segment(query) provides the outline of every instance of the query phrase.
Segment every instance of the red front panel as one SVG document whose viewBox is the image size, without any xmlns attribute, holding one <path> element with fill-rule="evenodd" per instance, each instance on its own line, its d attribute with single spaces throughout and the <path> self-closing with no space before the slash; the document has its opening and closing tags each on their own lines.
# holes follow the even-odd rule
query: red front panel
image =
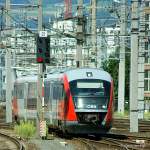
<svg viewBox="0 0 150 150">
<path fill-rule="evenodd" d="M 108 111 L 105 118 L 106 124 L 108 124 L 112 121 L 113 109 L 113 80 L 111 83 L 110 97 L 110 99 L 108 107 Z"/>
<path fill-rule="evenodd" d="M 64 88 L 66 96 L 65 95 L 65 100 L 61 100 L 59 103 L 59 115 L 58 113 L 59 119 L 69 121 L 75 121 L 77 120 L 77 116 L 76 115 L 74 106 L 72 96 L 70 90 L 69 83 L 66 75 L 65 74 L 63 79 L 64 81 Z"/>
</svg>

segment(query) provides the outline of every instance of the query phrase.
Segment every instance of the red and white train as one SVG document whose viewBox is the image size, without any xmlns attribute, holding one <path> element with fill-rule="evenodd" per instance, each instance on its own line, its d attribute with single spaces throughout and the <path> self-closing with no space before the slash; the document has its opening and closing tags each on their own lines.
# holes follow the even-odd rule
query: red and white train
<svg viewBox="0 0 150 150">
<path fill-rule="evenodd" d="M 112 124 L 113 106 L 113 82 L 111 76 L 106 72 L 102 70 L 98 69 L 84 68 L 74 69 L 67 70 L 63 72 L 58 72 L 52 73 L 47 75 L 44 82 L 44 89 L 45 109 L 45 113 L 44 115 L 48 125 L 53 127 L 58 128 L 64 132 L 70 133 L 81 134 L 98 134 L 106 132 L 110 129 Z M 30 119 L 37 117 L 36 107 L 37 101 L 37 76 L 24 76 L 26 77 L 19 78 L 15 81 L 14 88 L 13 107 L 13 111 L 15 118 L 19 118 Z"/>
</svg>

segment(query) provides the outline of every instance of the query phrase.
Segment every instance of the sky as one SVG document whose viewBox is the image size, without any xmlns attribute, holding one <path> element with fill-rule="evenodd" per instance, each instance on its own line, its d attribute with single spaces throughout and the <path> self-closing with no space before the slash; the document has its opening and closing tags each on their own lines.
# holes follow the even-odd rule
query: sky
<svg viewBox="0 0 150 150">
<path fill-rule="evenodd" d="M 42 0 L 43 4 L 43 20 L 45 23 L 46 24 L 49 20 L 53 20 L 54 16 L 56 16 L 56 11 L 60 10 L 63 11 L 64 9 L 64 0 Z M 97 26 L 101 26 L 114 24 L 114 18 L 111 13 L 103 9 L 97 9 Z M 115 1 L 117 5 L 119 0 L 97 0 L 97 3 L 98 7 L 101 6 L 105 7 L 112 6 L 112 5 L 114 1 Z M 39 0 L 10 0 L 12 5 L 17 4 L 32 4 L 37 5 L 37 1 Z M 72 4 L 73 16 L 77 15 L 76 14 L 76 5 L 78 1 L 79 0 L 72 0 Z M 36 29 L 37 24 L 38 23 L 34 20 L 28 20 L 28 27 L 35 27 Z M 26 16 L 30 16 L 34 15 L 37 16 L 37 10 L 35 9 L 33 10 L 27 11 Z M 14 11 L 15 12 L 10 14 L 14 16 L 19 19 L 17 20 L 20 21 L 22 15 L 18 16 L 18 12 Z M 90 3 L 91 0 L 83 0 L 84 6 L 86 6 L 87 7 Z M 5 0 L 0 0 L 0 9 L 3 4 L 4 7 L 5 1 Z M 85 9 L 84 11 L 87 16 L 89 15 L 89 10 Z M 129 0 L 128 0 L 129 2 L 131 1 Z M 1 11 L 0 14 L 1 16 Z M 0 22 L 1 24 L 1 19 Z"/>
</svg>

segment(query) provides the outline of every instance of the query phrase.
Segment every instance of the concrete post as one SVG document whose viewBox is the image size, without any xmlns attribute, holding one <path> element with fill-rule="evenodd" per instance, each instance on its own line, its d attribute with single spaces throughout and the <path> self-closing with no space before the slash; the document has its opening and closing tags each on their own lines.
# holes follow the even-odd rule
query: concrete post
<svg viewBox="0 0 150 150">
<path fill-rule="evenodd" d="M 144 1 L 142 4 L 141 2 L 140 13 L 140 17 L 139 34 L 139 47 L 138 64 L 138 108 L 139 112 L 138 113 L 138 117 L 139 119 L 143 119 L 144 117 L 144 69 L 145 57 L 144 53 L 145 55 L 145 15 L 144 11 L 145 3 Z"/>
<path fill-rule="evenodd" d="M 101 60 L 97 60 L 102 58 L 98 58 L 97 55 L 97 45 L 96 30 L 96 12 L 97 0 L 93 0 L 91 1 L 92 9 L 92 22 L 91 26 L 92 36 L 92 40 L 91 38 L 92 42 L 92 49 L 95 59 L 95 64 L 96 68 L 98 63 L 100 65 L 98 65 L 100 68 L 101 64 Z M 99 51 L 99 55 L 101 55 L 101 51 Z"/>
<path fill-rule="evenodd" d="M 82 56 L 82 52 L 83 38 L 83 0 L 78 0 L 78 5 L 77 10 L 78 16 L 77 31 L 77 41 L 76 56 L 76 67 L 81 67 L 83 63 Z"/>
<path fill-rule="evenodd" d="M 6 121 L 7 123 L 12 122 L 12 77 L 11 73 L 12 75 L 11 64 L 11 51 L 8 47 L 7 49 L 7 44 L 9 44 L 9 39 L 7 39 L 6 46 L 6 55 L 5 59 L 6 65 L 5 63 L 6 77 Z M 10 27 L 10 16 L 8 15 L 10 12 L 10 0 L 6 0 L 6 29 L 7 31 Z"/>
<path fill-rule="evenodd" d="M 138 132 L 138 99 L 138 0 L 133 0 L 135 1 L 132 1 L 131 19 L 131 59 L 130 76 L 130 132 Z"/>
<path fill-rule="evenodd" d="M 125 97 L 125 40 L 126 36 L 125 38 L 126 32 L 126 0 L 122 0 L 121 3 L 121 19 L 120 32 L 121 36 L 120 40 L 121 38 L 120 42 L 121 40 L 120 47 L 120 56 L 119 60 L 120 58 L 119 65 L 119 75 L 118 90 L 118 112 L 120 113 L 124 113 L 124 109 Z"/>
</svg>

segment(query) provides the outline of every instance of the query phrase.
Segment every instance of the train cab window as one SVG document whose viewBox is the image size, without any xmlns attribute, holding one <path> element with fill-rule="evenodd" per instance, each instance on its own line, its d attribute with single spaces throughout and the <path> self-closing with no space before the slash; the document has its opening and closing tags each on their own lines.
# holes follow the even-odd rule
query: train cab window
<svg viewBox="0 0 150 150">
<path fill-rule="evenodd" d="M 77 89 L 79 89 L 82 94 L 82 92 L 84 93 L 93 94 L 91 93 L 97 94 L 95 93 L 102 95 L 104 95 L 104 86 L 102 81 L 98 82 L 84 82 L 82 81 L 80 82 L 81 81 L 77 82 Z"/>
<path fill-rule="evenodd" d="M 106 84 L 105 82 L 107 81 L 98 80 L 92 79 L 94 80 L 78 80 L 70 82 L 70 87 L 72 95 L 84 95 L 88 94 L 86 95 L 92 94 L 99 95 L 103 96 L 108 94 L 110 92 L 106 91 Z"/>
<path fill-rule="evenodd" d="M 70 84 L 70 88 L 74 103 L 75 107 L 78 108 L 88 108 L 90 107 L 96 109 L 107 109 L 109 100 L 110 98 L 110 86 L 111 86 L 110 82 L 104 81 L 105 80 L 92 79 L 86 80 L 88 79 L 81 79 L 73 81 L 72 81 L 68 84 Z"/>
</svg>

